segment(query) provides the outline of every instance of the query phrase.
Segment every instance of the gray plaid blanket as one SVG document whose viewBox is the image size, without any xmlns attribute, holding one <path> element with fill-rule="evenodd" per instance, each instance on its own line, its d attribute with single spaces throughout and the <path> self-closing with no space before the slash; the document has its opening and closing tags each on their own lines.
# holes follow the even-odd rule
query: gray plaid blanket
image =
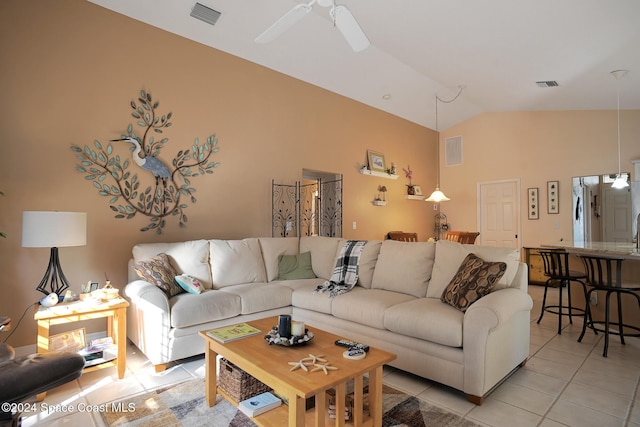
<svg viewBox="0 0 640 427">
<path fill-rule="evenodd" d="M 326 281 L 315 289 L 313 293 L 324 292 L 329 292 L 330 298 L 334 298 L 349 291 L 356 285 L 358 277 L 359 260 L 366 241 L 348 240 L 343 246 L 338 257 L 330 280 Z"/>
</svg>

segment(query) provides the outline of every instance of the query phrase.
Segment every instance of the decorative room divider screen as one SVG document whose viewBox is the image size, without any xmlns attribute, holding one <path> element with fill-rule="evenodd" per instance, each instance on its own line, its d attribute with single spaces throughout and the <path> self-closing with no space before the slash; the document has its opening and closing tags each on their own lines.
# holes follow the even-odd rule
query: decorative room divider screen
<svg viewBox="0 0 640 427">
<path fill-rule="evenodd" d="M 342 237 L 342 176 L 337 179 L 324 181 L 321 177 L 304 184 L 297 180 L 294 184 L 278 184 L 272 179 L 272 237 L 314 236 Z"/>
</svg>

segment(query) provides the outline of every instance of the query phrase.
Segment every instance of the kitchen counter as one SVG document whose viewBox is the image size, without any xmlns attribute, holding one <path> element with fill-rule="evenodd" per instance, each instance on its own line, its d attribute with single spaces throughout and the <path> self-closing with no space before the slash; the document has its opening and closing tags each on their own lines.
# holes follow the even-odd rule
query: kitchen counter
<svg viewBox="0 0 640 427">
<path fill-rule="evenodd" d="M 635 243 L 607 242 L 587 242 L 565 243 L 561 242 L 559 243 L 547 244 L 541 245 L 544 247 L 564 249 L 571 253 L 598 254 L 614 256 L 620 256 L 626 259 L 633 260 L 640 260 L 640 250 L 636 247 Z"/>
</svg>

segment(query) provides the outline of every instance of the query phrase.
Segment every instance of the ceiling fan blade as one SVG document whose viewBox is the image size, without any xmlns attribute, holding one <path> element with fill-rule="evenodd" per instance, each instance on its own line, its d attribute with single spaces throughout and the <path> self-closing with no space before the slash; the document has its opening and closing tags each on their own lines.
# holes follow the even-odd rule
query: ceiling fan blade
<svg viewBox="0 0 640 427">
<path fill-rule="evenodd" d="M 331 16 L 334 20 L 335 24 L 341 32 L 343 36 L 355 52 L 359 52 L 364 50 L 370 46 L 370 42 L 352 14 L 345 5 L 336 5 L 330 12 Z"/>
<path fill-rule="evenodd" d="M 294 7 L 268 28 L 254 40 L 257 43 L 268 43 L 272 41 L 288 30 L 305 16 L 312 10 L 312 6 L 305 4 L 299 4 Z"/>
</svg>

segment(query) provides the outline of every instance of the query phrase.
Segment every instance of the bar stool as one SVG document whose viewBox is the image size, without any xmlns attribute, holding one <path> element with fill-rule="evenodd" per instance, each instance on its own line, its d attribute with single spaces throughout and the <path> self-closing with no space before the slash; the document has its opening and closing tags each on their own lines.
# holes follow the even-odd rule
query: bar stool
<svg viewBox="0 0 640 427">
<path fill-rule="evenodd" d="M 640 336 L 640 328 L 623 322 L 622 303 L 622 294 L 631 295 L 635 298 L 640 309 L 640 296 L 635 292 L 640 291 L 640 284 L 632 284 L 622 283 L 621 269 L 624 258 L 616 257 L 607 257 L 592 255 L 580 255 L 585 267 L 589 289 L 587 295 L 587 301 L 589 301 L 593 292 L 601 291 L 606 294 L 605 303 L 605 319 L 601 321 L 594 321 L 589 304 L 586 307 L 585 319 L 581 334 L 577 342 L 581 342 L 588 326 L 596 334 L 602 331 L 605 335 L 603 357 L 607 357 L 609 338 L 609 334 L 620 335 L 621 344 L 625 345 L 624 336 Z M 610 321 L 610 295 L 614 293 L 617 297 L 617 305 L 618 317 L 617 322 Z M 619 328 L 611 331 L 611 326 Z M 625 329 L 632 332 L 625 332 Z"/>
<path fill-rule="evenodd" d="M 576 282 L 581 284 L 586 301 L 588 301 L 587 296 L 587 289 L 583 279 L 586 279 L 586 274 L 572 271 L 569 268 L 569 253 L 563 250 L 537 250 L 543 259 L 544 275 L 548 278 L 545 284 L 541 313 L 537 321 L 539 325 L 545 312 L 553 313 L 558 315 L 558 334 L 561 334 L 562 324 L 562 315 L 568 316 L 572 325 L 572 316 L 584 316 L 586 310 L 580 307 L 573 306 L 571 298 L 571 282 Z M 553 287 L 552 282 L 557 282 L 559 290 L 559 299 L 557 305 L 547 305 L 547 295 L 549 287 Z M 567 304 L 563 305 L 563 287 L 566 285 L 567 291 Z"/>
</svg>

